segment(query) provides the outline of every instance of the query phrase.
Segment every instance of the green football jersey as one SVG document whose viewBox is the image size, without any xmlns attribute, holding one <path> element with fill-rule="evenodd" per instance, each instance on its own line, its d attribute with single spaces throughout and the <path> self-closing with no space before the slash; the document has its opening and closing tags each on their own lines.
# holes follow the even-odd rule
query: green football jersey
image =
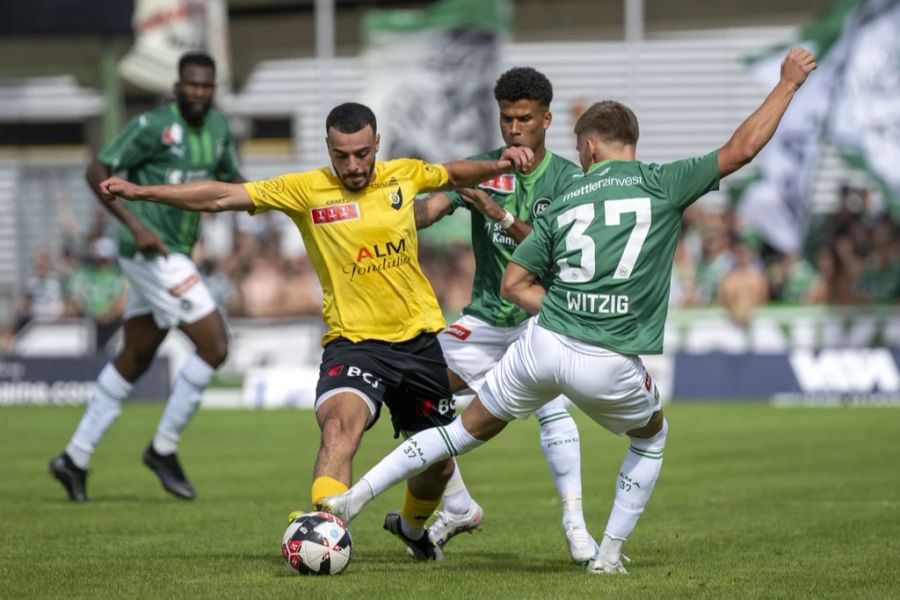
<svg viewBox="0 0 900 600">
<path fill-rule="evenodd" d="M 471 303 L 463 309 L 463 313 L 474 316 L 496 326 L 506 327 L 517 325 L 528 318 L 528 314 L 518 306 L 502 298 L 500 294 L 500 284 L 507 265 L 517 245 L 514 239 L 496 223 L 488 219 L 476 209 L 472 209 L 458 193 L 452 191 L 449 195 L 454 208 L 463 207 L 471 211 L 471 238 L 476 264 Z M 538 167 L 529 174 L 504 174 L 476 186 L 488 193 L 494 201 L 524 222 L 531 225 L 561 189 L 574 178 L 581 175 L 581 170 L 571 162 L 554 154 L 548 150 Z M 475 160 L 498 160 L 504 147 L 491 152 L 471 157 Z"/>
<path fill-rule="evenodd" d="M 233 140 L 225 117 L 217 110 L 209 109 L 202 127 L 196 128 L 188 124 L 182 117 L 175 102 L 137 116 L 101 151 L 97 158 L 112 172 L 125 172 L 125 179 L 141 185 L 175 184 L 198 180 L 214 179 L 228 181 L 238 176 L 239 168 Z M 161 236 L 169 251 L 189 255 L 198 234 L 200 214 L 156 203 L 135 201 L 128 203 L 128 209 L 145 225 Z M 119 226 L 119 251 L 121 256 L 132 257 L 137 251 L 133 237 L 127 227 Z"/>
<path fill-rule="evenodd" d="M 543 274 L 557 264 L 558 268 L 539 312 L 539 324 L 549 330 L 624 354 L 658 354 L 662 352 L 672 266 L 684 209 L 705 193 L 719 187 L 717 151 L 708 155 L 661 165 L 629 161 L 608 160 L 593 165 L 584 176 L 571 182 L 547 208 L 536 222 L 532 233 L 515 251 L 511 260 L 534 273 Z"/>
</svg>

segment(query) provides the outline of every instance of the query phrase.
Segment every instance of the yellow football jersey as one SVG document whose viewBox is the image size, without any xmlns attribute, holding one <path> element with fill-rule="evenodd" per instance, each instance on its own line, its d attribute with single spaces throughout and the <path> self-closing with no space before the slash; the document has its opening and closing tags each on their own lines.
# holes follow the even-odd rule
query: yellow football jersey
<svg viewBox="0 0 900 600">
<path fill-rule="evenodd" d="M 323 289 L 323 318 L 328 328 L 322 345 L 340 336 L 356 341 L 371 339 L 396 342 L 408 340 L 423 332 L 438 332 L 446 325 L 436 298 L 418 263 L 418 241 L 413 209 L 415 194 L 443 187 L 448 181 L 446 168 L 410 158 L 375 163 L 374 180 L 357 193 L 345 188 L 329 167 L 244 184 L 258 212 L 272 209 L 282 211 L 293 220 L 300 232 Z"/>
</svg>

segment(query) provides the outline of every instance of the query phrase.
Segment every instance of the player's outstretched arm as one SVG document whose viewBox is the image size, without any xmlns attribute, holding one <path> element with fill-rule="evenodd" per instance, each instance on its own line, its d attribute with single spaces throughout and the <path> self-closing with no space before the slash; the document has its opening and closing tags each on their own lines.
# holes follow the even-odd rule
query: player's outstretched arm
<svg viewBox="0 0 900 600">
<path fill-rule="evenodd" d="M 527 170 L 533 164 L 534 155 L 531 149 L 526 147 L 507 147 L 497 161 L 489 160 L 462 160 L 445 163 L 444 166 L 448 173 L 448 188 L 457 188 L 470 187 L 505 172 Z"/>
<path fill-rule="evenodd" d="M 214 212 L 248 210 L 255 206 L 243 185 L 216 181 L 199 181 L 175 185 L 158 185 L 142 186 L 134 184 L 117 177 L 112 177 L 101 182 L 99 187 L 102 198 L 107 201 L 114 201 L 117 197 L 132 200 L 150 201 L 190 211 L 203 212 Z"/>
<path fill-rule="evenodd" d="M 509 262 L 501 282 L 501 288 L 500 292 L 502 297 L 520 306 L 530 314 L 536 314 L 540 311 L 541 302 L 547 293 L 537 280 L 538 275 L 513 262 Z"/>
<path fill-rule="evenodd" d="M 445 194 L 440 192 L 431 194 L 420 200 L 414 201 L 414 212 L 416 228 L 423 229 L 430 226 L 452 212 L 452 203 L 449 197 Z"/>
<path fill-rule="evenodd" d="M 156 253 L 168 255 L 168 251 L 161 237 L 152 230 L 147 227 L 125 207 L 124 203 L 114 199 L 110 201 L 105 198 L 100 189 L 100 184 L 111 176 L 108 167 L 94 158 L 87 168 L 85 175 L 88 185 L 108 211 L 129 229 L 133 236 L 137 247 L 140 252 L 149 255 Z"/>
<path fill-rule="evenodd" d="M 793 98 L 795 93 L 805 81 L 810 72 L 817 67 L 815 57 L 803 48 L 794 48 L 789 51 L 781 66 L 781 75 L 779 81 L 759 108 L 739 126 L 731 138 L 718 152 L 719 177 L 727 176 L 751 161 L 772 137 L 782 117 Z"/>
</svg>

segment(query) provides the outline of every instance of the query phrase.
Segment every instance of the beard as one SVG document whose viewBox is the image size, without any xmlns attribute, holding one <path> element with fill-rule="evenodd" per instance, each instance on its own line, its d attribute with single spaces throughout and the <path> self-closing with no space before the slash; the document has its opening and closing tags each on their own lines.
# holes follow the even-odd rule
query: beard
<svg viewBox="0 0 900 600">
<path fill-rule="evenodd" d="M 339 177 L 344 187 L 351 191 L 359 191 L 366 187 L 369 183 L 374 169 L 374 163 L 369 170 L 360 174 L 352 174 L 356 176 L 353 181 L 349 181 L 348 178 L 351 174 L 344 174 Z M 334 171 L 339 172 L 333 165 Z"/>
<path fill-rule="evenodd" d="M 177 101 L 179 109 L 182 115 L 188 123 L 197 124 L 202 123 L 211 107 L 211 102 L 192 102 L 185 98 L 179 97 Z"/>
</svg>

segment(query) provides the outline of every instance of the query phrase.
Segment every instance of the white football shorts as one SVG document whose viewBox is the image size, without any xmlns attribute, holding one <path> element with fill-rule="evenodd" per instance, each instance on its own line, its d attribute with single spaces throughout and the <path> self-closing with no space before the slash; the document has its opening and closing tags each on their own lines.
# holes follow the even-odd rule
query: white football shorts
<svg viewBox="0 0 900 600">
<path fill-rule="evenodd" d="M 476 317 L 469 315 L 463 315 L 437 336 L 449 369 L 457 374 L 473 390 L 478 390 L 484 382 L 485 374 L 497 364 L 509 348 L 525 331 L 528 320 L 514 327 L 502 327 L 494 326 Z"/>
<path fill-rule="evenodd" d="M 655 384 L 638 356 L 621 354 L 542 328 L 533 317 L 528 323 L 525 333 L 518 339 L 495 367 L 488 374 L 478 394 L 486 409 L 499 419 L 508 421 L 525 418 L 562 393 L 591 418 L 609 431 L 619 434 L 644 426 L 661 406 Z"/>
<path fill-rule="evenodd" d="M 157 326 L 163 329 L 173 328 L 181 324 L 191 324 L 212 313 L 218 307 L 192 260 L 183 254 L 174 253 L 166 257 L 158 255 L 148 259 L 139 253 L 131 258 L 119 257 L 119 265 L 130 284 L 127 294 L 124 320 L 151 313 Z"/>
<path fill-rule="evenodd" d="M 529 321 L 510 327 L 497 327 L 471 315 L 463 315 L 437 336 L 449 369 L 457 374 L 474 392 L 480 389 L 484 383 L 486 374 L 498 363 L 510 348 L 526 331 Z M 566 399 L 560 396 L 536 411 L 539 419 L 566 409 Z"/>
</svg>

